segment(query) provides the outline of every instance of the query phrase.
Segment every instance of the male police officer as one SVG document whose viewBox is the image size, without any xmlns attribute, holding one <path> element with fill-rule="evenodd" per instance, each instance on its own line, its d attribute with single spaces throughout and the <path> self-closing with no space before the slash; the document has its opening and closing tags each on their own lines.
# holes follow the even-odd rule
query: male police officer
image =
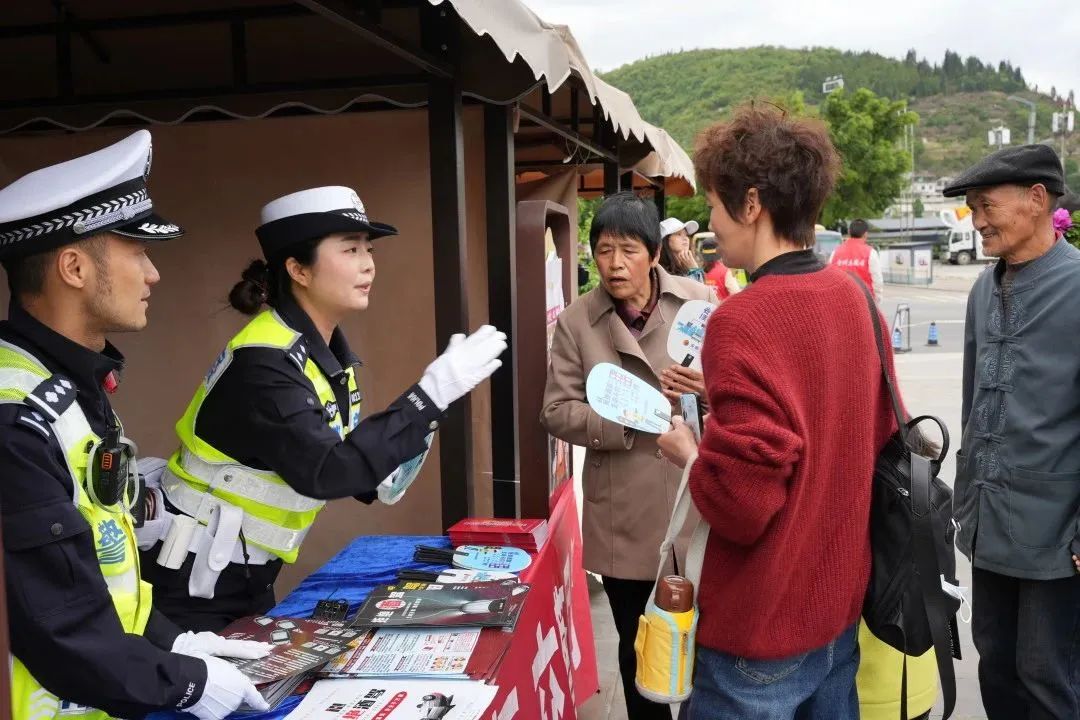
<svg viewBox="0 0 1080 720">
<path fill-rule="evenodd" d="M 106 339 L 106 333 L 141 330 L 146 324 L 147 299 L 159 276 L 146 254 L 146 241 L 177 238 L 183 231 L 155 215 L 145 182 L 150 170 L 150 133 L 142 130 L 103 150 L 28 174 L 0 191 L 0 257 L 12 292 L 9 320 L 0 324 L 0 494 L 12 661 L 12 716 L 16 719 L 135 717 L 160 709 L 180 709 L 206 720 L 222 718 L 244 702 L 260 710 L 267 706 L 255 688 L 235 667 L 214 655 L 260 657 L 268 651 L 262 644 L 228 641 L 213 635 L 184 633 L 152 609 L 150 587 L 140 580 L 130 507 L 136 499 L 137 481 L 134 452 L 110 406 L 108 394 L 116 389 L 123 358 Z"/>
</svg>

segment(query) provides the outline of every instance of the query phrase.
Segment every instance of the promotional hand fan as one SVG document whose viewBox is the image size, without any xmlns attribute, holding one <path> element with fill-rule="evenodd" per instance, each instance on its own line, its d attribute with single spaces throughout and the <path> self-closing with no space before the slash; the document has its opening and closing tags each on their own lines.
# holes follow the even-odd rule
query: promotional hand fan
<svg viewBox="0 0 1080 720">
<path fill-rule="evenodd" d="M 436 582 L 451 584 L 500 581 L 510 579 L 517 579 L 513 572 L 497 571 L 472 570 L 452 568 L 440 573 Z"/>
<path fill-rule="evenodd" d="M 453 568 L 438 572 L 433 572 L 402 570 L 398 572 L 398 579 L 403 581 L 407 580 L 411 581 L 434 582 L 449 584 L 457 584 L 498 581 L 517 578 L 514 574 L 509 572 L 469 570 Z"/>
<path fill-rule="evenodd" d="M 586 394 L 589 405 L 603 418 L 633 429 L 660 435 L 670 429 L 671 404 L 662 393 L 644 381 L 620 367 L 609 363 L 600 363 L 591 370 L 586 381 Z"/>
<path fill-rule="evenodd" d="M 521 549 L 507 546 L 494 546 L 464 545 L 451 549 L 419 545 L 414 555 L 414 561 L 429 564 L 450 564 L 457 568 L 473 570 L 517 573 L 531 565 L 531 558 L 528 553 Z"/>
<path fill-rule="evenodd" d="M 427 447 L 421 454 L 401 465 L 377 487 L 378 499 L 385 504 L 390 505 L 394 504 L 401 499 L 405 492 L 418 475 L 428 454 L 433 441 L 434 433 L 429 433 L 425 439 Z"/>
<path fill-rule="evenodd" d="M 453 550 L 453 567 L 472 570 L 493 571 L 499 571 L 513 573 L 519 572 L 527 568 L 532 561 L 528 553 L 518 548 L 503 546 L 488 546 L 464 545 Z"/>
<path fill-rule="evenodd" d="M 668 355 L 680 365 L 701 371 L 700 355 L 707 322 L 715 308 L 711 303 L 701 300 L 693 300 L 684 303 L 676 315 L 669 333 L 667 347 Z"/>
</svg>

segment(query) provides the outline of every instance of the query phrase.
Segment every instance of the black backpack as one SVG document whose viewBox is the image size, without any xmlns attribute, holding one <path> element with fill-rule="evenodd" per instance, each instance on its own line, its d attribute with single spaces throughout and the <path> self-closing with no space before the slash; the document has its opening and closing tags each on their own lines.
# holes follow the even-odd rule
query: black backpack
<svg viewBox="0 0 1080 720">
<path fill-rule="evenodd" d="M 870 521 L 872 560 L 871 575 L 863 607 L 863 621 L 877 638 L 904 654 L 901 699 L 901 719 L 907 720 L 907 655 L 918 656 L 934 647 L 944 703 L 944 719 L 949 718 L 955 707 L 955 677 L 952 658 L 961 659 L 956 615 L 961 603 L 942 589 L 941 578 L 956 586 L 952 515 L 952 490 L 937 477 L 943 459 L 948 455 L 949 439 L 947 428 L 939 418 L 924 415 L 905 422 L 897 392 L 888 373 L 879 312 L 870 292 L 860 283 L 869 304 L 884 382 L 888 390 L 899 428 L 877 458 L 873 476 Z M 935 459 L 927 458 L 918 424 L 928 420 L 939 425 L 944 445 Z"/>
</svg>

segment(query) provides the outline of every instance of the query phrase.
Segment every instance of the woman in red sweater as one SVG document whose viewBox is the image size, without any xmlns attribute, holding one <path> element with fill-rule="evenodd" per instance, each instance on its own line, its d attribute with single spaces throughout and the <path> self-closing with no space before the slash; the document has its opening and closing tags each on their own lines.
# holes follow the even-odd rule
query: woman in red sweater
<svg viewBox="0 0 1080 720">
<path fill-rule="evenodd" d="M 813 254 L 814 225 L 835 183 L 840 161 L 821 123 L 753 107 L 741 109 L 730 123 L 716 125 L 703 133 L 695 158 L 696 171 L 711 206 L 710 223 L 725 263 L 748 270 L 752 285 L 720 306 L 709 321 L 702 358 L 711 411 L 699 449 L 684 425 L 661 437 L 661 448 L 677 466 L 692 462 L 689 487 L 696 507 L 711 527 L 699 590 L 698 656 L 689 720 L 733 718 L 744 720 L 853 720 L 860 716 L 854 680 L 858 666 L 857 625 L 870 567 L 868 524 L 872 472 L 877 454 L 896 428 L 881 377 L 867 297 L 843 270 L 824 266 Z"/>
</svg>

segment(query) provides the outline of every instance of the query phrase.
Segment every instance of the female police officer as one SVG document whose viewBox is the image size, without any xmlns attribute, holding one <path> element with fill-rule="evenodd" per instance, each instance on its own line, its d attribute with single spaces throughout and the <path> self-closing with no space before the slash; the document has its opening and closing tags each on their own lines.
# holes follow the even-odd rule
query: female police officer
<svg viewBox="0 0 1080 720">
<path fill-rule="evenodd" d="M 326 500 L 352 496 L 371 503 L 378 487 L 402 464 L 424 454 L 445 408 L 497 370 L 507 337 L 488 325 L 467 338 L 455 335 L 445 353 L 428 366 L 422 378 L 382 412 L 360 421 L 360 397 L 355 374 L 358 363 L 338 325 L 346 316 L 367 307 L 374 274 L 372 240 L 398 232 L 392 226 L 370 221 L 355 191 L 344 187 L 322 187 L 294 193 L 265 205 L 257 233 L 266 261 L 253 261 L 229 296 L 234 309 L 256 317 L 230 341 L 210 370 L 176 429 L 181 443 L 161 477 L 167 521 L 152 533 L 162 538 L 143 558 L 159 609 L 185 629 L 218 630 L 240 616 L 265 612 L 274 602 L 272 584 L 284 562 L 294 562 L 303 539 Z"/>
</svg>

